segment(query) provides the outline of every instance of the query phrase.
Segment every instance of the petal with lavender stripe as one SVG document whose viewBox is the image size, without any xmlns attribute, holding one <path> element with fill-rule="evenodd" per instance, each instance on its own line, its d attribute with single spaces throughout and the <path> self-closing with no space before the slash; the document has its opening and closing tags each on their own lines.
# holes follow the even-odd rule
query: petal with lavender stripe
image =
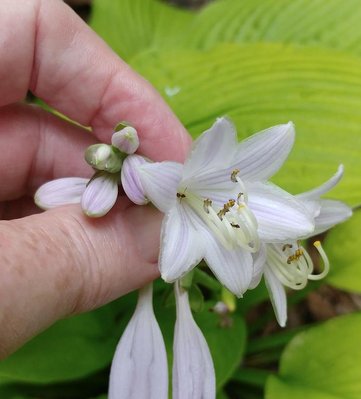
<svg viewBox="0 0 361 399">
<path fill-rule="evenodd" d="M 272 127 L 253 135 L 240 143 L 232 161 L 232 168 L 240 170 L 240 179 L 247 181 L 264 181 L 276 173 L 282 165 L 288 156 L 291 149 L 294 143 L 295 133 L 293 122 Z"/>
<path fill-rule="evenodd" d="M 177 317 L 176 321 L 173 348 L 173 370 L 172 374 L 173 386 L 173 399 L 215 399 L 215 375 L 213 363 L 207 343 L 201 331 L 194 321 L 189 304 L 188 293 L 181 288 L 178 282 L 175 285 Z"/>
<path fill-rule="evenodd" d="M 138 205 L 146 205 L 149 201 L 146 197 L 143 187 L 140 180 L 139 173 L 139 168 L 148 162 L 144 157 L 137 155 L 131 155 L 126 157 L 123 163 L 121 173 L 121 182 L 125 193 L 129 199 L 133 202 Z"/>
<path fill-rule="evenodd" d="M 271 266 L 270 268 L 267 264 L 264 271 L 264 275 L 266 286 L 268 290 L 273 308 L 278 322 L 281 327 L 285 327 L 287 319 L 287 301 L 285 289 L 282 284 L 272 271 Z"/>
<path fill-rule="evenodd" d="M 236 147 L 236 131 L 233 123 L 226 118 L 218 118 L 211 128 L 204 132 L 195 142 L 191 153 L 184 166 L 184 178 L 187 179 L 203 172 L 204 170 L 224 168 L 224 164 L 228 159 L 232 159 L 232 156 Z"/>
<path fill-rule="evenodd" d="M 252 254 L 253 258 L 253 274 L 251 282 L 249 286 L 249 289 L 253 289 L 257 287 L 261 280 L 263 275 L 266 261 L 266 245 L 262 243 L 258 252 L 254 254 Z"/>
<path fill-rule="evenodd" d="M 166 351 L 162 335 L 158 324 L 154 315 L 152 303 L 152 285 L 150 285 L 140 290 L 138 302 L 135 312 L 124 332 L 118 345 L 112 362 L 109 385 L 108 399 L 168 399 L 168 371 Z"/>
<path fill-rule="evenodd" d="M 273 242 L 286 241 L 299 238 L 313 232 L 314 228 L 313 216 L 303 204 L 302 201 L 298 200 L 290 194 L 276 186 L 270 183 L 257 182 L 257 183 L 247 183 L 248 195 L 248 206 L 254 214 L 258 223 L 258 231 L 260 238 L 266 242 Z"/>
<path fill-rule="evenodd" d="M 162 162 L 148 163 L 139 167 L 139 177 L 146 196 L 158 209 L 165 213 L 172 208 L 177 200 L 177 187 L 182 177 L 183 165 L 179 163 L 168 161 Z"/>
<path fill-rule="evenodd" d="M 205 238 L 204 244 L 205 248 L 205 260 L 210 268 L 217 278 L 224 286 L 238 297 L 241 297 L 248 288 L 252 278 L 253 272 L 253 259 L 251 253 L 243 248 L 239 248 L 232 250 L 226 249 L 212 234 L 205 230 L 203 234 Z"/>
<path fill-rule="evenodd" d="M 340 201 L 332 200 L 321 199 L 319 202 L 321 206 L 320 214 L 315 218 L 315 230 L 313 235 L 319 234 L 329 229 L 339 223 L 343 222 L 352 216 L 352 211 L 350 207 Z"/>
<path fill-rule="evenodd" d="M 168 282 L 172 282 L 181 277 L 193 268 L 201 261 L 204 252 L 203 247 L 204 241 L 201 233 L 196 230 L 194 226 L 196 216 L 191 209 L 178 203 L 167 213 L 163 221 L 161 233 L 161 244 L 159 260 L 159 267 L 163 279 Z"/>
<path fill-rule="evenodd" d="M 98 172 L 90 181 L 82 196 L 81 205 L 85 214 L 90 217 L 100 217 L 108 213 L 115 203 L 118 195 L 118 186 L 119 174 L 112 174 L 105 172 Z"/>
<path fill-rule="evenodd" d="M 42 185 L 36 192 L 34 198 L 36 205 L 45 210 L 68 204 L 80 203 L 82 195 L 86 188 L 89 179 L 77 177 L 69 177 L 67 178 L 62 178 L 51 181 Z"/>
</svg>

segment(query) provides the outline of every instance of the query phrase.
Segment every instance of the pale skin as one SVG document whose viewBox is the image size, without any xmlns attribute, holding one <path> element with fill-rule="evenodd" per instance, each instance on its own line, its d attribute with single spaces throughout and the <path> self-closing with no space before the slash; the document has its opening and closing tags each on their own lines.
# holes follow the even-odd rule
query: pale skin
<svg viewBox="0 0 361 399">
<path fill-rule="evenodd" d="M 134 206 L 124 197 L 120 198 L 115 208 L 104 218 L 95 220 L 83 215 L 79 205 L 72 205 L 41 213 L 33 206 L 32 194 L 42 183 L 55 178 L 67 176 L 91 176 L 93 170 L 82 160 L 86 146 L 98 141 L 109 142 L 114 125 L 121 120 L 130 121 L 138 131 L 141 143 L 139 152 L 155 160 L 169 160 L 184 161 L 190 145 L 190 138 L 181 124 L 151 85 L 133 71 L 67 6 L 61 0 L 0 0 L 0 172 L 0 269 L 0 358 L 4 358 L 33 336 L 61 318 L 98 307 L 145 284 L 158 277 L 157 261 L 161 215 L 151 208 Z M 36 107 L 20 103 L 29 90 L 65 115 L 85 126 L 91 126 L 92 134 Z"/>
</svg>

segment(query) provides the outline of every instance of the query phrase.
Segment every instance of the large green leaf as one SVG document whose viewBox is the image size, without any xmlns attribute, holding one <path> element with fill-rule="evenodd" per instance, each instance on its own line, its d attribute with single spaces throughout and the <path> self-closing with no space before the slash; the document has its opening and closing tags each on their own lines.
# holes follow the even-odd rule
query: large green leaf
<svg viewBox="0 0 361 399">
<path fill-rule="evenodd" d="M 357 0 L 257 0 L 220 0 L 212 3 L 201 11 L 194 20 L 184 39 L 184 46 L 204 49 L 208 49 L 220 42 L 255 42 L 259 41 L 268 42 L 296 43 L 318 47 L 326 47 L 345 50 L 361 55 L 361 26 L 359 22 L 361 18 L 361 2 Z"/>
<path fill-rule="evenodd" d="M 155 0 L 93 0 L 93 6 L 92 17 L 90 23 L 91 27 L 125 60 L 129 60 L 133 56 L 142 50 L 154 47 L 158 48 L 162 46 L 169 47 L 175 46 L 179 39 L 186 29 L 193 17 L 191 13 Z"/>
<path fill-rule="evenodd" d="M 33 339 L 8 358 L 0 363 L 0 385 L 14 381 L 35 383 L 52 383 L 81 378 L 105 367 L 110 364 L 118 337 L 114 334 L 115 322 L 113 315 L 109 307 L 103 307 L 102 309 L 60 321 Z"/>
<path fill-rule="evenodd" d="M 154 52 L 137 57 L 132 65 L 154 84 L 190 131 L 195 136 L 210 126 L 218 116 L 229 115 L 238 127 L 239 137 L 244 137 L 252 133 L 273 125 L 293 120 L 297 129 L 297 141 L 287 165 L 277 176 L 276 182 L 296 193 L 320 184 L 334 173 L 339 163 L 344 163 L 346 167 L 346 177 L 332 195 L 353 204 L 359 203 L 361 198 L 361 180 L 358 175 L 361 168 L 361 59 L 333 51 L 305 48 L 275 44 L 251 44 L 247 45 L 223 44 L 207 52 L 187 51 Z"/>
<path fill-rule="evenodd" d="M 330 260 L 331 266 L 330 272 L 326 280 L 333 286 L 353 292 L 361 293 L 361 235 L 359 234 L 361 230 L 361 208 L 353 213 L 354 214 L 350 220 L 343 224 L 331 230 L 326 238 L 324 248 Z"/>
<path fill-rule="evenodd" d="M 359 399 L 361 395 L 361 347 L 360 342 L 361 320 L 361 314 L 354 314 L 337 318 L 299 334 L 293 339 L 284 352 L 281 358 L 280 370 L 277 377 L 270 377 L 266 385 L 266 399 L 302 399 L 306 398 L 319 399 Z"/>
<path fill-rule="evenodd" d="M 246 329 L 244 321 L 240 316 L 235 314 L 233 318 L 233 325 L 229 327 L 224 328 L 220 326 L 220 319 L 216 314 L 209 311 L 210 305 L 207 303 L 203 312 L 199 312 L 194 315 L 196 321 L 205 336 L 211 352 L 215 368 L 216 374 L 217 388 L 223 386 L 231 376 L 240 363 L 244 354 L 246 339 Z M 169 365 L 172 365 L 172 348 L 174 327 L 175 319 L 174 308 L 167 308 L 158 303 L 155 308 L 167 348 Z"/>
</svg>

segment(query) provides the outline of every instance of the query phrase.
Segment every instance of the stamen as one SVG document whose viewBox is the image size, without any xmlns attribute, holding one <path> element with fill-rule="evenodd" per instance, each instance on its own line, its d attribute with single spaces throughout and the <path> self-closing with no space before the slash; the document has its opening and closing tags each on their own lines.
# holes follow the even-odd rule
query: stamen
<svg viewBox="0 0 361 399">
<path fill-rule="evenodd" d="M 287 250 L 285 249 L 290 249 L 294 246 L 291 244 L 285 244 L 284 246 L 283 244 L 282 251 L 284 252 Z"/>
<path fill-rule="evenodd" d="M 324 264 L 324 268 L 322 272 L 321 273 L 316 275 L 311 274 L 307 277 L 311 280 L 319 280 L 323 278 L 328 274 L 330 267 L 329 259 L 328 258 L 320 242 L 321 241 L 315 241 L 313 244 L 316 248 L 320 255 L 322 259 Z"/>
<path fill-rule="evenodd" d="M 177 194 L 177 198 L 182 199 L 186 197 L 186 195 L 182 193 L 177 192 L 176 196 Z"/>
<path fill-rule="evenodd" d="M 290 264 L 291 262 L 299 260 L 300 257 L 304 254 L 302 249 L 300 248 L 298 248 L 295 252 L 295 253 L 288 257 L 287 260 L 287 264 Z"/>
</svg>

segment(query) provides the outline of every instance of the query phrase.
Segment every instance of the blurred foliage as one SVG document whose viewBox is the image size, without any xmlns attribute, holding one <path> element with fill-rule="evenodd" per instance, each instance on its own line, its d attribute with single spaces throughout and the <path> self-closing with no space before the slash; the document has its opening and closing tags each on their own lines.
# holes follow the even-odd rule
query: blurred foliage
<svg viewBox="0 0 361 399">
<path fill-rule="evenodd" d="M 311 188 L 321 183 L 335 172 L 339 163 L 345 163 L 345 178 L 331 194 L 353 206 L 361 203 L 361 23 L 361 1 L 355 0 L 217 0 L 197 11 L 177 8 L 156 0 L 94 0 L 90 25 L 120 56 L 154 85 L 194 137 L 210 126 L 217 116 L 228 115 L 235 121 L 240 139 L 272 125 L 294 120 L 297 131 L 297 141 L 289 159 L 275 179 L 278 184 L 295 193 Z M 191 294 L 195 317 L 209 344 L 215 364 L 220 399 L 261 399 L 266 385 L 266 399 L 299 398 L 328 399 L 361 397 L 360 375 L 361 371 L 358 335 L 361 320 L 359 314 L 339 318 L 311 328 L 302 324 L 281 332 L 270 323 L 274 316 L 270 306 L 262 307 L 267 295 L 264 284 L 246 294 L 243 300 L 237 302 L 237 311 L 223 319 L 209 311 L 221 294 L 212 277 L 203 271 L 197 271 L 193 279 L 197 286 Z M 35 398 L 104 399 L 110 363 L 115 346 L 135 306 L 136 294 L 131 294 L 97 311 L 61 321 L 30 342 L 0 365 L 0 397 L 6 399 Z M 330 284 L 346 290 L 361 292 L 361 274 L 359 233 L 361 210 L 352 220 L 336 228 L 326 237 L 325 244 L 333 269 L 328 279 Z M 175 313 L 168 286 L 158 281 L 155 287 L 155 311 L 165 337 L 170 362 Z M 307 290 L 290 296 L 290 304 L 297 304 L 319 284 L 310 284 Z M 281 356 L 280 373 L 276 375 L 277 364 Z M 256 305 L 259 311 L 252 318 L 252 310 Z M 246 327 L 245 316 L 252 320 Z M 305 322 L 315 321 L 305 316 Z"/>
<path fill-rule="evenodd" d="M 361 211 L 358 209 L 350 220 L 343 224 L 334 228 L 329 234 L 326 242 L 325 249 L 332 261 L 332 269 L 327 277 L 327 281 L 336 287 L 352 292 L 361 293 L 361 266 L 360 262 L 361 258 L 361 237 L 360 233 L 361 229 Z"/>
<path fill-rule="evenodd" d="M 279 375 L 270 377 L 266 387 L 266 399 L 302 399 L 306 397 L 321 399 L 359 399 L 361 390 L 361 346 L 357 343 L 359 339 L 361 326 L 361 314 L 353 314 L 334 319 L 299 334 L 292 340 L 283 353 L 281 358 Z"/>
</svg>

